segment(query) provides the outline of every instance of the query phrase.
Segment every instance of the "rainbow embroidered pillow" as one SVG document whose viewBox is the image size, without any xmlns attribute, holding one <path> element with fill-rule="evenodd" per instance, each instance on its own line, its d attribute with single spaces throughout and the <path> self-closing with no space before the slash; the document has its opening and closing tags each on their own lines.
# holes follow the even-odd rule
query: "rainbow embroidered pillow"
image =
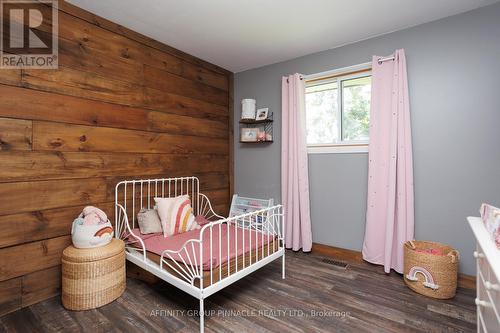
<svg viewBox="0 0 500 333">
<path fill-rule="evenodd" d="M 171 198 L 154 198 L 155 202 L 156 202 L 163 232 L 164 237 L 166 237 L 192 230 L 200 228 L 193 214 L 190 199 L 188 195 L 184 195 Z"/>
</svg>

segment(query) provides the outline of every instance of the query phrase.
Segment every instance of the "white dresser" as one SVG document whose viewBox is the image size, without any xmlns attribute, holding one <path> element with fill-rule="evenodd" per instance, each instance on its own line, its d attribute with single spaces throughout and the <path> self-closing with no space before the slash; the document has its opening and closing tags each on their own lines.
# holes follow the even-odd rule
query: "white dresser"
<svg viewBox="0 0 500 333">
<path fill-rule="evenodd" d="M 477 263 L 477 296 L 475 300 L 477 307 L 477 324 L 478 332 L 496 333 L 500 332 L 500 250 L 496 247 L 480 217 L 469 217 L 468 221 L 477 241 L 477 248 L 474 253 Z"/>
</svg>

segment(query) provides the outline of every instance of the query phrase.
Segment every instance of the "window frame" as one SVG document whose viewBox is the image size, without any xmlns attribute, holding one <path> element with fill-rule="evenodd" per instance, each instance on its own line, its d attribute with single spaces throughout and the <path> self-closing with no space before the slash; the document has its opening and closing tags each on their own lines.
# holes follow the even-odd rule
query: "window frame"
<svg viewBox="0 0 500 333">
<path fill-rule="evenodd" d="M 337 119 L 338 132 L 340 136 L 340 142 L 324 144 L 307 144 L 308 153 L 314 154 L 335 153 L 367 153 L 368 151 L 369 140 L 342 140 L 343 134 L 342 130 L 343 114 L 343 97 L 342 82 L 347 80 L 372 76 L 371 63 L 363 63 L 363 64 L 337 69 L 335 70 L 308 75 L 304 77 L 305 83 L 305 87 L 336 82 L 338 94 L 338 111 Z M 306 118 L 307 116 L 307 109 L 306 111 Z"/>
</svg>

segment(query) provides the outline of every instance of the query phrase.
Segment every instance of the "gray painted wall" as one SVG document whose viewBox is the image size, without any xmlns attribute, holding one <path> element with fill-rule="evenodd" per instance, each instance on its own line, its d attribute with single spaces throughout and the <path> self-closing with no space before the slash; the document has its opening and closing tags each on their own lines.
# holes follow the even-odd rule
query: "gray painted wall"
<svg viewBox="0 0 500 333">
<path fill-rule="evenodd" d="M 273 197 L 280 202 L 280 142 L 281 76 L 297 72 L 310 74 L 371 61 L 371 55 L 388 55 L 398 48 L 405 48 L 407 57 L 412 119 L 414 164 L 416 238 L 444 242 L 456 247 L 462 254 L 461 272 L 475 275 L 475 266 L 472 254 L 475 245 L 473 237 L 465 220 L 466 216 L 477 215 L 481 201 L 500 205 L 500 3 L 477 10 L 342 47 L 235 74 L 235 189 L 238 194 L 259 197 Z M 309 166 L 313 235 L 314 242 L 356 250 L 361 250 L 364 233 L 367 179 L 367 154 L 324 154 L 309 156 Z M 259 107 L 269 107 L 275 114 L 274 143 L 266 146 L 246 145 L 238 143 L 238 120 L 240 116 L 242 98 L 255 98 Z"/>
</svg>

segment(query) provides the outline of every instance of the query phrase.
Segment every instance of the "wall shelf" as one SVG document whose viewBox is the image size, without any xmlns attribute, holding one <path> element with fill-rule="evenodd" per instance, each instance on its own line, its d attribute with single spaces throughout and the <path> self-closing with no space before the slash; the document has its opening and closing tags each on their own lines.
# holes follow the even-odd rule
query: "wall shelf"
<svg viewBox="0 0 500 333">
<path fill-rule="evenodd" d="M 238 122 L 241 124 L 246 124 L 255 125 L 271 123 L 273 122 L 273 119 L 268 119 L 270 118 L 262 120 L 248 119 L 242 119 Z"/>
<path fill-rule="evenodd" d="M 240 141 L 242 140 L 238 141 L 241 143 L 250 144 L 262 144 L 271 143 L 275 142 L 273 140 L 257 141 Z"/>
<path fill-rule="evenodd" d="M 240 137 L 240 143 L 245 144 L 269 144 L 273 142 L 273 114 L 269 112 L 268 118 L 260 120 L 250 119 L 239 119 Z M 241 134 L 244 129 L 254 129 L 261 133 L 265 131 L 266 140 L 246 141 L 241 140 Z"/>
</svg>

